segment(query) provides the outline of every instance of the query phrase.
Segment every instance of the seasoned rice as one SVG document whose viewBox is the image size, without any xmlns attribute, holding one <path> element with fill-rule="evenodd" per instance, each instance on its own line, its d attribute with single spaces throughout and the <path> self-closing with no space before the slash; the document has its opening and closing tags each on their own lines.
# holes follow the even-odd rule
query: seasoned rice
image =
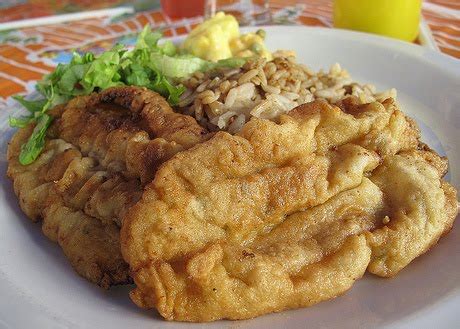
<svg viewBox="0 0 460 329">
<path fill-rule="evenodd" d="M 263 58 L 248 61 L 242 68 L 221 70 L 206 73 L 196 72 L 190 77 L 180 82 L 188 89 L 183 93 L 176 109 L 180 112 L 194 116 L 201 124 L 211 130 L 225 130 L 235 134 L 252 116 L 269 119 L 276 119 L 280 114 L 288 112 L 297 106 L 320 98 L 325 99 L 331 103 L 335 103 L 350 95 L 357 96 L 362 103 L 381 101 L 390 97 L 396 98 L 396 89 L 378 93 L 374 85 L 366 84 L 362 85 L 353 81 L 347 71 L 341 68 L 340 64 L 334 64 L 327 72 L 323 71 L 315 72 L 306 66 L 296 62 L 293 52 L 286 51 L 273 54 L 275 58 L 268 62 Z"/>
</svg>

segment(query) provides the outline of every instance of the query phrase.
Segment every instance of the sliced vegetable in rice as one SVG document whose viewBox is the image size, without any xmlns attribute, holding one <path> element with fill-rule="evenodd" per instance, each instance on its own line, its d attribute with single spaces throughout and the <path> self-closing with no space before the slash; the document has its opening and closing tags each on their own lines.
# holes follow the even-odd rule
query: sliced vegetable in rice
<svg viewBox="0 0 460 329">
<path fill-rule="evenodd" d="M 176 107 L 178 111 L 194 116 L 201 124 L 212 130 L 226 130 L 232 133 L 237 132 L 252 117 L 275 120 L 282 114 L 287 112 L 299 105 L 321 97 L 334 104 L 348 95 L 358 96 L 362 103 L 385 99 L 389 97 L 397 97 L 394 89 L 381 93 L 377 93 L 375 87 L 371 85 L 360 85 L 352 80 L 348 72 L 342 69 L 339 64 L 334 64 L 328 72 L 315 72 L 304 65 L 297 63 L 293 51 L 276 51 L 272 61 L 267 61 L 262 58 L 255 58 L 250 60 L 241 68 L 210 71 L 205 73 L 196 72 L 189 78 L 182 80 L 183 85 L 188 88 L 181 97 Z"/>
</svg>

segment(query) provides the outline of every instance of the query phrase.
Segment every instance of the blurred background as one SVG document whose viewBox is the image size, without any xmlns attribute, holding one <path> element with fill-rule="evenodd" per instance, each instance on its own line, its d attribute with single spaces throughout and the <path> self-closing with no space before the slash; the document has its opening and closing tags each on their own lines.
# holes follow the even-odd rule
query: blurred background
<svg viewBox="0 0 460 329">
<path fill-rule="evenodd" d="M 118 0 L 1 0 L 0 5 L 0 97 L 5 97 L 23 91 L 31 90 L 33 83 L 59 63 L 68 61 L 73 50 L 81 52 L 90 51 L 97 53 L 109 48 L 118 42 L 129 44 L 133 42 L 137 33 L 147 24 L 164 32 L 165 36 L 175 36 L 187 33 L 206 18 L 221 10 L 234 15 L 242 25 L 254 25 L 291 24 L 330 28 L 343 28 L 379 34 L 411 42 L 460 58 L 460 0 L 454 0 L 266 0 L 136 0 L 132 1 Z"/>
</svg>

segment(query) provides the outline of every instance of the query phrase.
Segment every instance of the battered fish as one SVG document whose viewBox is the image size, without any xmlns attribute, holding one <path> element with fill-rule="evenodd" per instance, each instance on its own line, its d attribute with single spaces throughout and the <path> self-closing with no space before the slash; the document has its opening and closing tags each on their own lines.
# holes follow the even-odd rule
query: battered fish
<svg viewBox="0 0 460 329">
<path fill-rule="evenodd" d="M 168 320 L 191 321 L 211 321 L 221 319 L 247 319 L 266 313 L 307 306 L 341 295 L 368 270 L 380 276 L 393 276 L 438 241 L 441 236 L 450 230 L 458 211 L 456 190 L 442 179 L 448 162 L 420 143 L 420 133 L 414 122 L 403 115 L 393 100 L 361 105 L 353 98 L 348 98 L 335 107 L 321 100 L 302 105 L 279 118 L 279 123 L 253 117 L 236 136 L 220 131 L 209 140 L 177 154 L 161 166 L 152 182 L 147 184 L 140 200 L 126 212 L 121 232 L 122 254 L 129 264 L 136 287 L 131 294 L 132 301 L 143 308 L 155 308 Z"/>
<path fill-rule="evenodd" d="M 119 231 L 124 213 L 141 197 L 143 186 L 152 180 L 157 168 L 174 154 L 208 138 L 205 130 L 191 117 L 175 113 L 160 95 L 142 88 L 134 87 L 119 87 L 108 89 L 99 94 L 77 97 L 64 106 L 58 106 L 51 111 L 54 121 L 48 132 L 44 151 L 32 165 L 22 166 L 18 161 L 21 146 L 31 134 L 33 127 L 21 129 L 15 134 L 8 148 L 8 176 L 14 181 L 14 189 L 22 209 L 33 221 L 41 220 L 44 234 L 59 244 L 74 268 L 80 275 L 103 287 L 130 282 L 129 269 L 120 254 Z"/>
<path fill-rule="evenodd" d="M 221 319 L 245 319 L 272 312 L 311 305 L 344 294 L 366 271 L 385 277 L 393 276 L 432 246 L 449 231 L 458 212 L 457 190 L 441 179 L 447 171 L 447 161 L 420 142 L 420 133 L 414 121 L 404 115 L 392 99 L 362 105 L 355 97 L 348 97 L 334 107 L 323 100 L 305 104 L 280 117 L 278 122 L 254 118 L 235 136 L 222 131 L 211 135 L 191 117 L 175 113 L 160 95 L 139 87 L 119 87 L 88 96 L 79 97 L 50 111 L 54 121 L 48 132 L 44 151 L 34 164 L 23 166 L 17 161 L 21 146 L 31 134 L 33 127 L 19 130 L 10 143 L 8 175 L 12 178 L 21 208 L 34 221 L 42 220 L 43 233 L 59 244 L 77 272 L 89 280 L 103 287 L 130 282 L 132 276 L 136 284 L 130 298 L 143 308 L 155 308 L 168 320 L 191 321 L 211 321 Z"/>
</svg>

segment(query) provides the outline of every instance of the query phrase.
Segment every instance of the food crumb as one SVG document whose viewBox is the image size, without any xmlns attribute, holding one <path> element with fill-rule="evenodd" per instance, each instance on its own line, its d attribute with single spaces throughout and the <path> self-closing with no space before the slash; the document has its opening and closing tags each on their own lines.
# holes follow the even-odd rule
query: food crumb
<svg viewBox="0 0 460 329">
<path fill-rule="evenodd" d="M 385 224 L 388 224 L 390 222 L 390 218 L 387 216 L 385 216 L 382 221 L 384 225 Z"/>
</svg>

